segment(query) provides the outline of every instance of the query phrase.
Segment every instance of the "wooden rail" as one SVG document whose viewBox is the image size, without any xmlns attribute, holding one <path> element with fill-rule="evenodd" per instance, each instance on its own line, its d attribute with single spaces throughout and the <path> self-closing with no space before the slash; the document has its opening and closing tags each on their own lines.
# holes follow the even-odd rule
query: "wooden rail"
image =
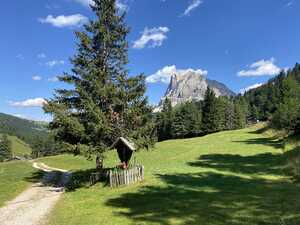
<svg viewBox="0 0 300 225">
<path fill-rule="evenodd" d="M 109 173 L 109 181 L 110 187 L 115 188 L 113 187 L 125 186 L 139 182 L 143 180 L 144 178 L 144 166 L 135 166 L 132 168 L 121 170 L 110 170 Z"/>
</svg>

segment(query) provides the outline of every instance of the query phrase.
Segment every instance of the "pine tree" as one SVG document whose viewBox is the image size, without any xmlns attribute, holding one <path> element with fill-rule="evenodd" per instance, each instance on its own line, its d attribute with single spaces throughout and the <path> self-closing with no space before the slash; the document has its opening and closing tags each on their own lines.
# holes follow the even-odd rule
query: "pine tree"
<svg viewBox="0 0 300 225">
<path fill-rule="evenodd" d="M 280 129 L 284 129 L 292 133 L 296 133 L 299 134 L 300 132 L 300 85 L 295 79 L 295 75 L 294 77 L 293 73 L 289 73 L 289 74 L 286 79 L 282 82 L 282 90 L 283 100 L 281 104 L 279 105 L 277 110 L 274 115 L 271 122 L 275 127 Z"/>
<path fill-rule="evenodd" d="M 124 22 L 125 13 L 121 13 L 116 6 L 116 0 L 94 0 L 94 4 L 91 7 L 96 17 L 95 21 L 91 21 L 85 26 L 83 31 L 76 32 L 76 36 L 78 40 L 77 48 L 77 52 L 71 60 L 73 66 L 71 75 L 67 73 L 58 78 L 72 87 L 71 89 L 58 89 L 53 99 L 48 100 L 44 108 L 45 112 L 49 113 L 53 116 L 53 120 L 50 124 L 50 128 L 54 132 L 56 140 L 62 142 L 67 149 L 77 154 L 82 153 L 89 157 L 94 154 L 101 154 L 108 149 L 115 140 L 121 136 L 134 139 L 139 148 L 147 147 L 153 143 L 152 133 L 154 125 L 150 122 L 151 116 L 151 109 L 148 105 L 147 99 L 144 95 L 146 90 L 145 79 L 143 75 L 128 78 L 128 72 L 126 68 L 128 61 L 128 43 L 126 39 L 129 29 Z"/>
<path fill-rule="evenodd" d="M 211 88 L 210 90 L 209 86 L 206 91 L 203 103 L 202 114 L 202 129 L 205 134 L 207 134 L 215 132 L 218 130 L 218 126 L 217 109 L 216 98 L 215 94 Z"/>
<path fill-rule="evenodd" d="M 178 106 L 180 107 L 176 109 L 173 122 L 172 125 L 172 137 L 175 138 L 183 138 L 187 135 L 189 131 L 188 132 L 187 125 L 185 119 L 183 109 L 185 109 L 181 106 Z"/>
<path fill-rule="evenodd" d="M 1 138 L 0 139 L 0 162 L 6 160 L 8 160 L 12 158 L 12 144 L 10 140 L 9 140 L 7 135 L 5 134 L 1 136 L 3 137 Z"/>
<path fill-rule="evenodd" d="M 217 114 L 216 112 L 217 124 L 218 124 L 217 129 L 218 131 L 222 131 L 227 129 L 227 120 L 226 116 L 227 108 L 229 104 L 229 101 L 227 97 L 222 96 L 216 99 Z"/>
<path fill-rule="evenodd" d="M 188 129 L 188 134 L 186 134 L 190 137 L 194 137 L 199 136 L 202 132 L 202 116 L 201 112 L 197 107 L 196 103 L 194 102 L 188 102 L 185 106 L 184 115 L 184 119 L 186 126 L 187 131 Z"/>
<path fill-rule="evenodd" d="M 158 140 L 161 141 L 169 139 L 172 137 L 171 130 L 173 119 L 173 111 L 172 107 L 171 102 L 168 98 L 166 98 L 163 104 L 163 108 L 161 112 L 162 113 L 159 113 L 157 121 L 157 126 Z"/>
<path fill-rule="evenodd" d="M 244 100 L 243 102 L 242 98 L 239 98 L 235 100 L 234 105 L 234 129 L 241 129 L 245 127 L 246 125 L 246 106 L 244 104 Z"/>
</svg>

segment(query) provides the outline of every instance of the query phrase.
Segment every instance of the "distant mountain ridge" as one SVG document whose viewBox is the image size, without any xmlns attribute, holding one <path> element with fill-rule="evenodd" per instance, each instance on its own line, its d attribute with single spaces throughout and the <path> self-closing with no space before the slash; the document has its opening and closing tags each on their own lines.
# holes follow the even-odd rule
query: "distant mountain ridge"
<svg viewBox="0 0 300 225">
<path fill-rule="evenodd" d="M 14 116 L 2 113 L 0 113 L 0 133 L 7 134 L 18 137 L 19 138 L 29 144 L 37 137 L 46 137 L 48 134 L 47 127 L 47 123 L 42 122 L 38 122 L 24 119 Z"/>
<path fill-rule="evenodd" d="M 227 87 L 227 86 L 220 82 L 213 80 L 207 79 L 204 75 L 192 70 L 190 70 L 182 74 L 176 74 L 172 75 L 170 82 L 165 94 L 162 98 L 156 111 L 159 111 L 161 108 L 165 99 L 168 98 L 171 102 L 172 106 L 177 106 L 175 105 L 194 100 L 199 101 L 204 99 L 204 96 L 207 89 L 209 87 L 215 92 L 216 96 L 235 96 L 236 94 Z"/>
</svg>

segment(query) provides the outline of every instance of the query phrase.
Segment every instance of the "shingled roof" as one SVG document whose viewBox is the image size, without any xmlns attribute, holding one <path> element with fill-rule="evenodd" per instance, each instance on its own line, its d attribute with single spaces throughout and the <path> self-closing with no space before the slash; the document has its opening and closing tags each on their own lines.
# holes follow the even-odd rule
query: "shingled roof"
<svg viewBox="0 0 300 225">
<path fill-rule="evenodd" d="M 121 142 L 125 145 L 132 151 L 136 151 L 136 149 L 135 144 L 131 141 L 130 141 L 127 139 L 123 137 L 118 138 L 113 144 L 112 143 L 111 149 L 115 147 L 119 142 Z"/>
</svg>

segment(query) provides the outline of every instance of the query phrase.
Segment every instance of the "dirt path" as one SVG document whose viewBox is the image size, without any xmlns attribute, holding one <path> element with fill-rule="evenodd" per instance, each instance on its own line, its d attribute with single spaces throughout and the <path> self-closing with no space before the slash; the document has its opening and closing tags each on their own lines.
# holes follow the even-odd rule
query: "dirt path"
<svg viewBox="0 0 300 225">
<path fill-rule="evenodd" d="M 22 193 L 13 200 L 6 203 L 4 207 L 0 208 L 0 225 L 37 225 L 42 223 L 47 215 L 50 211 L 55 205 L 61 196 L 64 190 L 64 186 L 67 182 L 71 175 L 67 171 L 49 167 L 42 163 L 33 163 L 33 167 L 34 167 L 45 172 L 45 174 L 41 182 L 34 184 L 28 189 Z"/>
</svg>

